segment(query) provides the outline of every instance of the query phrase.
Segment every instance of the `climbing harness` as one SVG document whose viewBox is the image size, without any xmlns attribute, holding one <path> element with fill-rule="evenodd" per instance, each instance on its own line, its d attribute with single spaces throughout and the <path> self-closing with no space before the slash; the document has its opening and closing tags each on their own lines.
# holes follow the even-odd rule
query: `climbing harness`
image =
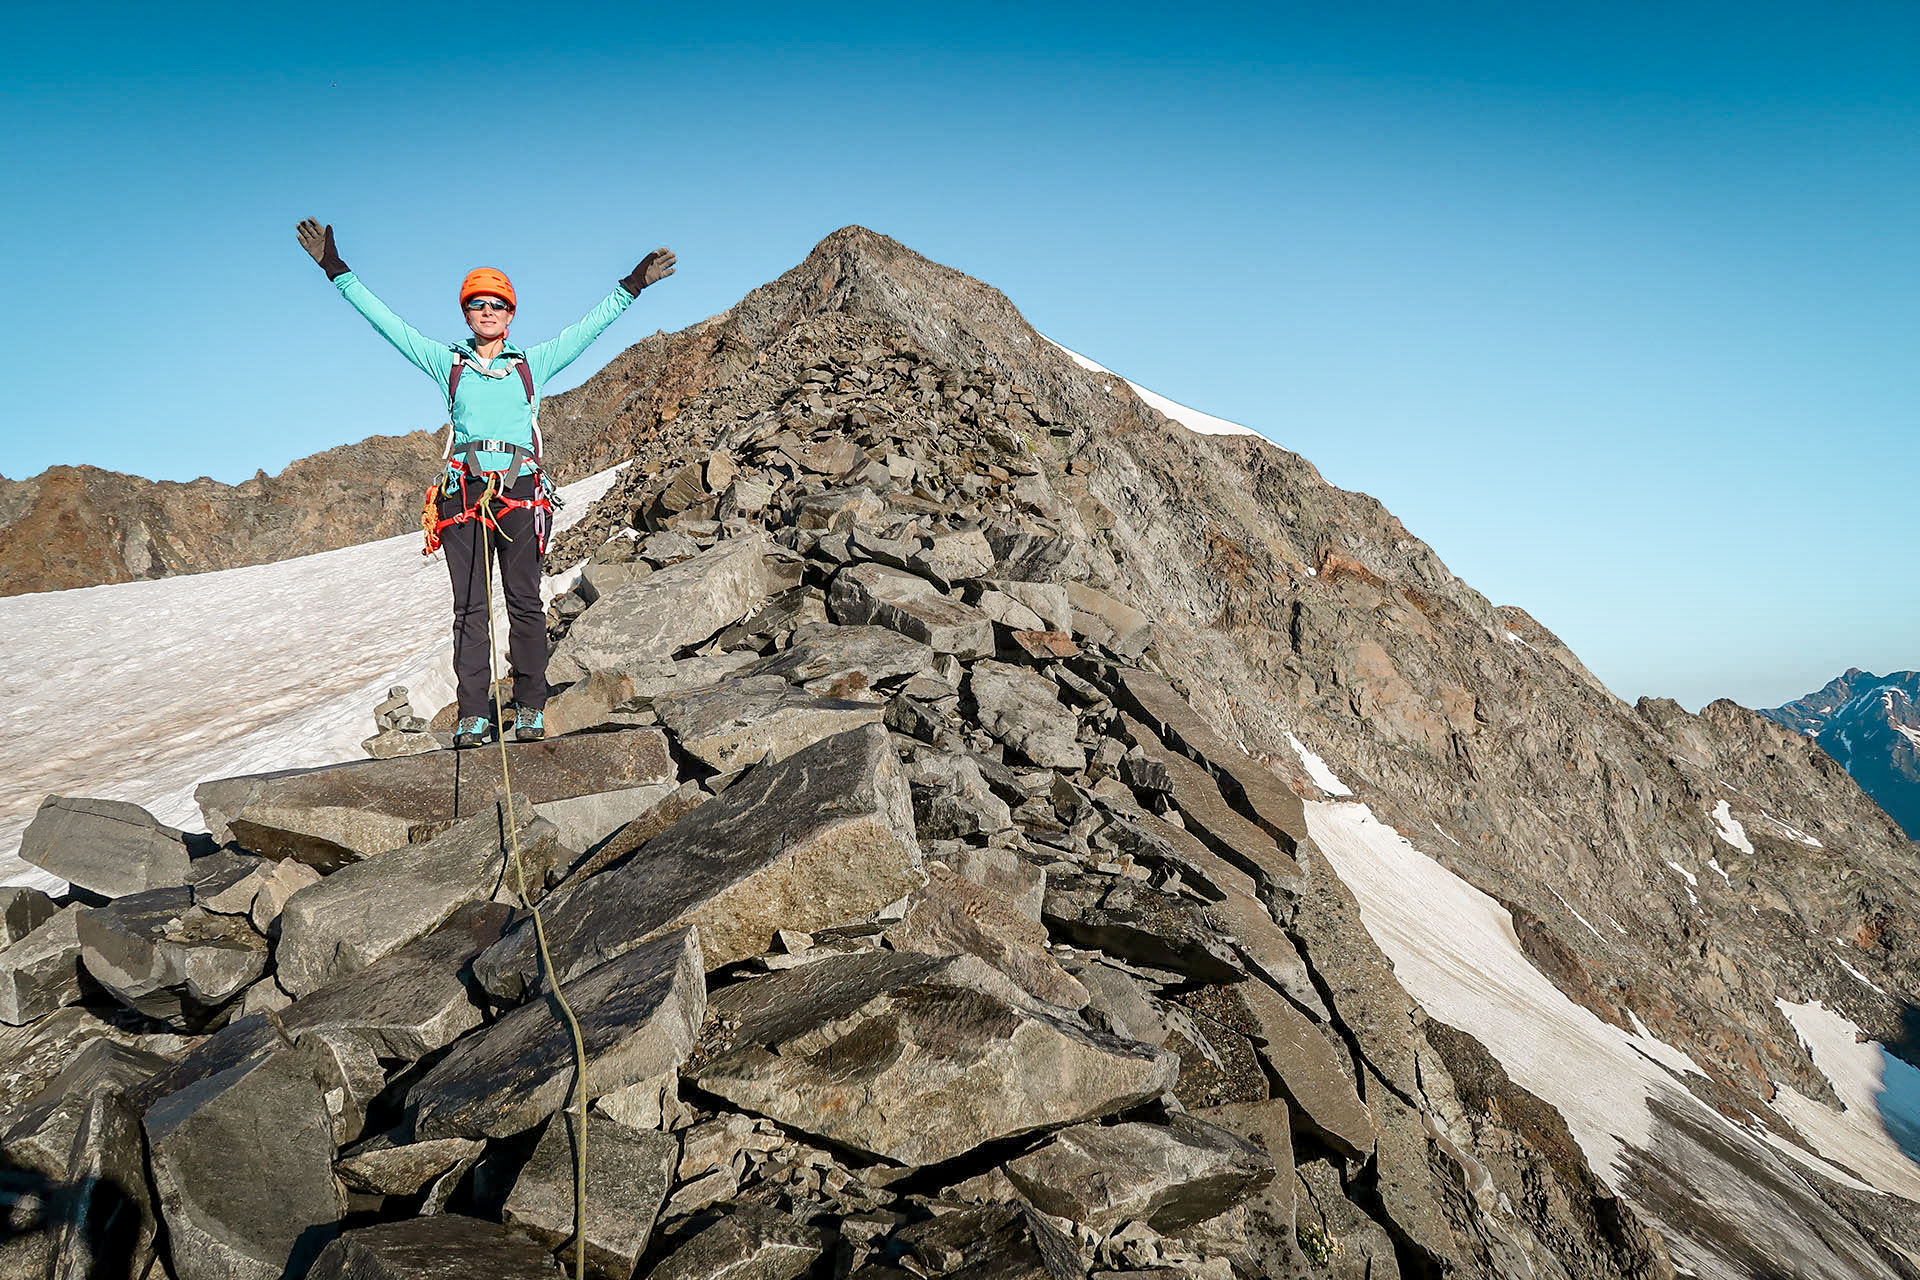
<svg viewBox="0 0 1920 1280">
<path fill-rule="evenodd" d="M 424 538 L 423 557 L 440 549 L 444 529 L 476 519 L 498 534 L 497 515 L 524 507 L 532 509 L 538 554 L 544 557 L 553 511 L 563 504 L 542 465 L 537 400 L 529 364 L 517 353 L 505 353 L 506 368 L 491 368 L 478 364 L 466 349 L 455 347 L 447 391 L 450 420 L 463 369 L 471 366 L 478 375 L 501 379 L 517 371 L 532 412 L 532 448 L 501 440 L 454 441 L 454 428 L 449 420 L 442 471 L 424 494 L 420 520 Z M 514 499 L 505 492 L 529 471 L 538 478 L 534 494 L 530 499 Z M 457 482 L 462 508 L 450 517 L 439 517 L 439 498 L 451 495 Z M 486 479 L 489 493 L 495 491 L 492 503 L 484 504 L 485 495 L 468 500 L 468 479 Z M 484 453 L 509 455 L 508 467 L 489 470 L 481 467 L 477 458 Z"/>
<path fill-rule="evenodd" d="M 549 948 L 543 917 L 528 895 L 514 809 L 505 736 L 497 727 L 504 723 L 496 664 L 497 647 L 492 596 L 492 534 L 498 526 L 487 507 L 500 499 L 496 491 L 497 473 L 489 473 L 487 483 L 475 505 L 483 510 L 481 517 L 484 580 L 487 585 L 487 608 L 490 686 L 500 753 L 501 781 L 511 851 L 509 856 L 521 905 L 531 916 L 541 968 L 556 1008 L 568 1031 L 572 1045 L 574 1061 L 573 1097 L 575 1109 L 573 1236 L 575 1280 L 585 1280 L 585 1218 L 587 1198 L 587 1100 L 585 1076 L 587 1066 L 583 1035 L 578 1020 L 566 999 Z"/>
</svg>

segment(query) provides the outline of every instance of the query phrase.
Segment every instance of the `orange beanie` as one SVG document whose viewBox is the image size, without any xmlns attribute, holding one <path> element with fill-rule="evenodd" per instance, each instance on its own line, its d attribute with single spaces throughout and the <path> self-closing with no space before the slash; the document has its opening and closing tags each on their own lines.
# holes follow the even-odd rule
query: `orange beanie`
<svg viewBox="0 0 1920 1280">
<path fill-rule="evenodd" d="M 463 281 L 460 292 L 460 303 L 463 309 L 469 300 L 477 296 L 495 296 L 504 299 L 511 307 L 517 304 L 512 284 L 506 275 L 497 269 L 482 267 L 470 271 Z"/>
</svg>

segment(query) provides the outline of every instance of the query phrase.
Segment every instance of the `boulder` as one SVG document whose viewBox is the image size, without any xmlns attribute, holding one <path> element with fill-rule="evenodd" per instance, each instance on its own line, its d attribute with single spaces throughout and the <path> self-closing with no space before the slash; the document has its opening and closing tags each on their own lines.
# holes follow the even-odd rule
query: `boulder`
<svg viewBox="0 0 1920 1280">
<path fill-rule="evenodd" d="M 0 949 L 8 946 L 24 937 L 56 914 L 59 908 L 50 896 L 40 889 L 24 886 L 9 886 L 0 889 Z"/>
<path fill-rule="evenodd" d="M 929 840 L 960 839 L 977 835 L 990 835 L 1012 827 L 1012 815 L 1007 803 L 992 791 L 975 759 L 955 752 L 923 756 L 912 764 L 909 775 L 919 835 Z"/>
<path fill-rule="evenodd" d="M 819 697 L 794 689 L 779 674 L 734 679 L 709 688 L 657 699 L 654 705 L 662 725 L 672 732 L 681 749 L 719 772 L 730 772 L 766 759 L 780 760 L 821 739 L 882 720 L 882 705 Z"/>
<path fill-rule="evenodd" d="M 1268 1275 L 1298 1274 L 1301 1265 L 1296 1236 L 1296 1180 L 1291 1174 L 1294 1164 L 1289 1104 L 1278 1098 L 1258 1102 L 1238 1103 L 1193 1111 L 1194 1118 L 1238 1135 L 1263 1151 L 1276 1169 L 1278 1175 L 1255 1190 L 1245 1203 L 1255 1230 L 1251 1233 Z"/>
<path fill-rule="evenodd" d="M 245 918 L 217 914 L 193 905 L 193 890 L 180 887 L 155 889 L 129 895 L 87 913 L 76 922 L 82 963 L 89 976 L 128 1008 L 181 1030 L 198 1031 L 220 1008 L 265 973 L 269 946 Z"/>
<path fill-rule="evenodd" d="M 1049 630 L 1045 620 L 1010 595 L 995 589 L 989 589 L 981 592 L 974 604 L 990 620 L 1013 631 L 1034 632 Z"/>
<path fill-rule="evenodd" d="M 992 623 L 979 611 L 942 593 L 937 587 L 918 575 L 870 561 L 847 566 L 836 574 L 829 589 L 829 611 L 836 622 L 846 625 L 879 625 L 924 643 L 939 653 L 970 659 L 990 656 L 994 650 Z"/>
<path fill-rule="evenodd" d="M 289 859 L 272 864 L 275 869 L 259 882 L 249 910 L 249 917 L 256 930 L 270 938 L 277 938 L 279 921 L 285 905 L 294 894 L 320 880 L 320 874 L 306 864 Z"/>
<path fill-rule="evenodd" d="M 109 898 L 188 883 L 189 852 L 182 831 L 161 824 L 139 806 L 123 801 L 53 795 L 45 798 L 21 839 L 19 857 L 99 897 Z"/>
<path fill-rule="evenodd" d="M 202 783 L 194 794 L 216 837 L 274 859 L 293 858 L 326 871 L 437 835 L 466 818 L 493 810 L 501 770 L 498 750 L 461 752 L 443 751 L 385 761 L 367 760 L 312 769 L 229 778 Z M 510 773 L 515 793 L 544 809 L 566 801 L 677 782 L 677 772 L 663 733 L 645 728 L 613 733 L 571 736 L 509 746 Z"/>
<path fill-rule="evenodd" d="M 1010 580 L 989 580 L 984 586 L 1005 595 L 1034 613 L 1041 621 L 1041 629 L 1068 632 L 1072 631 L 1073 613 L 1066 588 L 1061 584 Z"/>
<path fill-rule="evenodd" d="M 1086 767 L 1086 752 L 1077 742 L 1078 719 L 1059 702 L 1056 685 L 1032 670 L 991 660 L 975 662 L 968 676 L 968 689 L 982 727 L 1037 767 L 1076 770 Z"/>
<path fill-rule="evenodd" d="M 753 769 L 727 790 L 648 842 L 643 854 L 553 894 L 544 912 L 550 947 L 563 981 L 668 930 L 698 924 L 707 965 L 718 967 L 762 952 L 778 928 L 810 931 L 861 917 L 902 896 L 922 880 L 908 785 L 884 728 L 873 724 L 814 744 L 775 764 Z M 530 926 L 523 926 L 476 961 L 475 972 L 489 992 L 505 1000 L 520 1000 L 533 985 L 538 963 Z"/>
<path fill-rule="evenodd" d="M 1086 1270 L 1075 1242 L 1033 1207 L 1024 1204 L 999 1202 L 961 1207 L 942 1206 L 944 1211 L 897 1231 L 892 1240 L 918 1260 L 924 1273 L 978 1280 L 1085 1280 Z"/>
<path fill-rule="evenodd" d="M 257 1055 L 158 1100 L 144 1114 L 151 1173 L 166 1225 L 173 1272 L 182 1280 L 271 1280 L 304 1273 L 346 1212 L 346 1201 L 333 1175 L 334 1128 L 316 1073 L 321 1069 L 309 1051 L 289 1050 Z"/>
<path fill-rule="evenodd" d="M 898 1164 L 918 1166 L 950 1159 L 987 1142 L 1122 1111 L 1170 1089 L 1179 1065 L 1172 1054 L 1089 1030 L 1025 998 L 1009 981 L 974 957 L 873 952 L 832 957 L 723 989 L 711 1001 L 715 1016 L 686 1075 L 704 1090 L 785 1125 Z"/>
<path fill-rule="evenodd" d="M 439 927 L 465 904 L 490 900 L 517 901 L 519 878 L 508 865 L 513 847 L 506 834 L 506 805 L 501 803 L 424 843 L 407 846 L 346 867 L 293 895 L 282 912 L 275 956 L 278 983 L 297 999 L 361 969 Z M 560 844 L 551 823 L 533 816 L 523 796 L 514 807 L 520 821 L 518 844 L 529 892 L 537 894 L 549 870 L 571 864 L 575 855 Z"/>
<path fill-rule="evenodd" d="M 59 1176 L 64 1183 L 53 1233 L 52 1263 L 45 1280 L 143 1280 L 153 1262 L 157 1221 L 146 1177 L 145 1152 L 139 1112 L 123 1092 L 107 1091 L 94 1094 L 81 1106 L 76 1130 Z"/>
<path fill-rule="evenodd" d="M 307 1274 L 307 1280 L 496 1280 L 557 1280 L 563 1274 L 550 1253 L 531 1241 L 496 1224 L 458 1215 L 442 1215 L 384 1223 L 349 1231 L 327 1245 Z"/>
<path fill-rule="evenodd" d="M 1240 813 L 1226 799 L 1211 773 L 1182 753 L 1163 746 L 1154 733 L 1138 721 L 1126 716 L 1122 722 L 1148 759 L 1163 766 L 1169 778 L 1170 790 L 1188 831 L 1235 855 L 1236 860 L 1254 865 L 1273 881 L 1296 891 L 1303 877 L 1290 852 L 1277 843 L 1269 832 Z"/>
<path fill-rule="evenodd" d="M 1129 880 L 1101 876 L 1065 875 L 1049 878 L 1044 914 L 1047 924 L 1073 943 L 1160 970 L 1171 970 L 1202 982 L 1232 982 L 1245 977 L 1243 964 L 1229 939 L 1210 923 L 1200 905 Z"/>
<path fill-rule="evenodd" d="M 452 1171 L 476 1161 L 486 1146 L 481 1140 L 448 1138 L 417 1142 L 400 1141 L 393 1130 L 373 1136 L 341 1154 L 334 1171 L 349 1188 L 369 1195 L 404 1196 L 416 1195 Z"/>
<path fill-rule="evenodd" d="M 0 1140 L 0 1150 L 9 1164 L 57 1179 L 64 1178 L 76 1137 L 91 1099 L 98 1095 L 122 1093 L 168 1069 L 172 1064 L 168 1058 L 136 1046 L 101 1038 L 88 1041 L 43 1088 L 29 1096 Z"/>
<path fill-rule="evenodd" d="M 1021 913 L 1009 899 L 936 863 L 928 863 L 929 884 L 909 897 L 905 914 L 881 935 L 895 951 L 937 955 L 967 954 L 983 959 L 1034 998 L 1074 1011 L 1086 1005 L 1091 997 L 1085 987 L 1062 968 L 1047 951 L 1048 934 L 1043 924 Z"/>
<path fill-rule="evenodd" d="M 976 529 L 935 535 L 927 548 L 913 557 L 912 568 L 919 573 L 948 584 L 980 578 L 991 572 L 995 562 L 992 549 L 984 533 Z"/>
<path fill-rule="evenodd" d="M 1064 585 L 1073 615 L 1073 632 L 1103 645 L 1122 658 L 1135 658 L 1146 649 L 1153 639 L 1153 627 L 1146 615 L 1105 593 L 1078 581 Z"/>
<path fill-rule="evenodd" d="M 729 1214 L 684 1242 L 650 1272 L 647 1280 L 795 1280 L 809 1273 L 825 1253 L 829 1237 L 825 1231 L 773 1213 L 748 1211 Z"/>
<path fill-rule="evenodd" d="M 754 663 L 741 674 L 754 676 L 773 675 L 794 684 L 841 683 L 849 693 L 874 688 L 885 682 L 931 670 L 937 657 L 932 648 L 894 630 L 877 626 L 817 624 L 797 629 L 789 648 Z"/>
<path fill-rule="evenodd" d="M 23 937 L 0 950 L 0 1022 L 16 1025 L 29 1023 L 81 998 L 79 921 L 90 909 L 72 905 L 53 915 Z"/>
<path fill-rule="evenodd" d="M 747 616 L 774 594 L 800 583 L 800 564 L 760 534 L 726 540 L 697 555 L 605 593 L 574 624 L 548 660 L 548 678 L 558 683 L 575 682 L 590 672 L 636 659 L 670 659 L 680 650 L 697 645 L 731 623 Z"/>
<path fill-rule="evenodd" d="M 706 1007 L 701 949 L 694 930 L 680 929 L 640 946 L 565 984 L 565 994 L 580 1027 L 586 1053 L 585 1094 L 588 1100 L 677 1068 L 688 1056 Z M 407 1094 L 416 1137 L 504 1137 L 529 1129 L 561 1108 L 570 1093 L 575 1072 L 573 1048 L 568 1029 L 549 1000 L 536 999 L 459 1041 Z"/>
<path fill-rule="evenodd" d="M 1351 1069 L 1317 1027 L 1281 994 L 1257 980 L 1241 984 L 1238 993 L 1258 1023 L 1257 1052 L 1278 1079 L 1286 1100 L 1291 1103 L 1294 1122 L 1350 1158 L 1363 1159 L 1372 1152 L 1376 1139 L 1374 1119 L 1358 1095 Z"/>
<path fill-rule="evenodd" d="M 584 1225 L 587 1272 L 612 1280 L 628 1280 L 633 1274 L 670 1188 L 679 1145 L 677 1137 L 654 1130 L 637 1130 L 603 1119 L 590 1124 L 586 1151 L 588 1196 Z M 573 1260 L 575 1147 L 568 1114 L 553 1118 L 507 1197 L 503 1213 L 505 1224 Z"/>
<path fill-rule="evenodd" d="M 1040 1210 L 1108 1234 L 1123 1223 L 1138 1220 L 1163 1233 L 1172 1233 L 1228 1211 L 1275 1177 L 1275 1165 L 1266 1152 L 1230 1132 L 1184 1114 L 1175 1114 L 1164 1124 L 1135 1122 L 1109 1126 L 1081 1125 L 1061 1131 L 1042 1147 L 1006 1163 L 1005 1174 L 1027 1200 Z"/>
<path fill-rule="evenodd" d="M 499 939 L 511 918 L 511 909 L 499 903 L 470 903 L 459 907 L 436 930 L 303 997 L 281 1015 L 281 1026 L 295 1038 L 306 1032 L 349 1035 L 364 1043 L 381 1058 L 413 1062 L 452 1042 L 483 1021 L 462 976 L 480 951 Z"/>
<path fill-rule="evenodd" d="M 655 697 L 709 686 L 759 661 L 753 652 L 693 656 L 682 659 L 638 658 L 621 662 L 610 668 L 592 670 L 549 700 L 544 712 L 549 736 L 572 733 L 582 729 L 630 723 L 651 709 Z"/>
</svg>

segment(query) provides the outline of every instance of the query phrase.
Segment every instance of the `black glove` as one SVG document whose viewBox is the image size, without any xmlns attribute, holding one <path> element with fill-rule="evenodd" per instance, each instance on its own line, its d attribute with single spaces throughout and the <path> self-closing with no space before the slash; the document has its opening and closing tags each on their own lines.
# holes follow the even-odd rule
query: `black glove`
<svg viewBox="0 0 1920 1280">
<path fill-rule="evenodd" d="M 672 274 L 677 260 L 675 255 L 670 249 L 663 247 L 648 254 L 634 269 L 630 274 L 619 282 L 626 291 L 637 298 L 642 289 Z"/>
<path fill-rule="evenodd" d="M 349 268 L 339 256 L 336 249 L 331 225 L 323 227 L 315 220 L 310 218 L 298 223 L 297 234 L 300 244 L 326 273 L 329 280 L 333 280 L 348 272 Z"/>
</svg>

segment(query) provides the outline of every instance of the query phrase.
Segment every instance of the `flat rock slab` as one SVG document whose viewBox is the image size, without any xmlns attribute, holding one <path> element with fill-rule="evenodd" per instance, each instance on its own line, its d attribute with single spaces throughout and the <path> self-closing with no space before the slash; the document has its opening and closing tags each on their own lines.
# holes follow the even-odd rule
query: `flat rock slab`
<svg viewBox="0 0 1920 1280">
<path fill-rule="evenodd" d="M 829 1237 L 826 1232 L 776 1214 L 749 1211 L 731 1214 L 694 1235 L 648 1273 L 648 1280 L 795 1280 L 808 1273 L 825 1253 Z"/>
<path fill-rule="evenodd" d="M 245 917 L 216 914 L 194 905 L 191 888 L 160 888 L 126 896 L 87 913 L 76 922 L 82 963 L 89 976 L 128 1008 L 182 1030 L 198 1030 L 224 1004 L 265 973 L 269 946 Z"/>
<path fill-rule="evenodd" d="M 1171 970 L 1204 982 L 1233 982 L 1245 977 L 1244 966 L 1230 939 L 1210 923 L 1201 905 L 1126 879 L 1070 874 L 1049 878 L 1043 914 L 1048 925 L 1076 944 L 1156 969 Z"/>
<path fill-rule="evenodd" d="M 890 680 L 931 670 L 937 656 L 931 648 L 894 630 L 875 626 L 817 624 L 798 629 L 789 648 L 753 664 L 742 673 L 746 675 L 776 675 L 793 684 L 807 684 L 817 681 L 841 682 L 850 693 L 856 686 L 849 678 L 858 675 L 858 687 L 872 688 Z"/>
<path fill-rule="evenodd" d="M 71 905 L 46 920 L 22 938 L 0 950 L 0 1021 L 16 1026 L 29 1023 L 81 998 L 79 922 L 90 909 Z"/>
<path fill-rule="evenodd" d="M 1055 684 L 1033 670 L 987 659 L 974 664 L 968 676 L 968 689 L 983 729 L 1038 767 L 1076 770 L 1086 767 L 1086 751 L 1077 743 L 1078 719 L 1059 702 Z"/>
<path fill-rule="evenodd" d="M 680 1144 L 677 1136 L 655 1130 L 638 1130 L 604 1119 L 590 1120 L 586 1153 L 588 1197 L 584 1225 L 587 1272 L 612 1280 L 630 1280 L 672 1184 Z M 554 1251 L 566 1246 L 562 1257 L 570 1262 L 573 1256 L 575 1147 L 569 1114 L 552 1119 L 508 1196 L 503 1213 L 505 1223 Z"/>
<path fill-rule="evenodd" d="M 949 1159 L 990 1141 L 1106 1115 L 1146 1101 L 1173 1087 L 1179 1060 L 1168 1052 L 1087 1030 L 1028 1000 L 1005 978 L 974 957 L 877 952 L 834 957 L 724 989 L 711 1002 L 714 1014 L 686 1076 L 736 1106 L 870 1155 L 913 1167 Z"/>
<path fill-rule="evenodd" d="M 1118 672 L 1121 696 L 1169 744 L 1203 759 L 1234 797 L 1245 804 L 1257 823 L 1273 837 L 1283 851 L 1292 854 L 1308 836 L 1303 802 L 1260 762 L 1221 738 L 1162 675 L 1126 667 Z"/>
<path fill-rule="evenodd" d="M 793 688 L 778 674 L 729 680 L 710 688 L 656 699 L 654 705 L 661 724 L 671 732 L 683 750 L 719 772 L 730 772 L 767 759 L 780 760 L 819 740 L 883 719 L 882 705 L 816 696 Z"/>
<path fill-rule="evenodd" d="M 139 806 L 122 801 L 52 795 L 45 799 L 21 839 L 20 858 L 85 890 L 109 898 L 188 883 L 189 853 L 182 832 L 160 823 Z"/>
<path fill-rule="evenodd" d="M 416 1061 L 481 1024 L 481 1014 L 464 979 L 475 956 L 500 938 L 514 913 L 503 903 L 471 903 L 459 908 L 433 932 L 300 999 L 281 1014 L 281 1025 L 293 1037 L 308 1032 L 345 1034 L 359 1040 L 382 1059 Z"/>
<path fill-rule="evenodd" d="M 958 1208 L 900 1229 L 892 1238 L 922 1263 L 926 1272 L 970 1280 L 1085 1280 L 1086 1270 L 1074 1241 L 1029 1205 L 995 1202 Z M 889 1277 L 908 1273 L 882 1272 Z"/>
<path fill-rule="evenodd" d="M 336 1174 L 351 1188 L 364 1193 L 396 1196 L 415 1195 L 449 1172 L 476 1159 L 483 1152 L 485 1143 L 476 1139 L 448 1138 L 412 1143 L 395 1143 L 384 1133 L 343 1154 L 335 1165 Z"/>
<path fill-rule="evenodd" d="M 506 831 L 505 804 L 488 809 L 424 843 L 406 846 L 348 866 L 291 896 L 282 911 L 275 955 L 278 983 L 297 999 L 361 969 L 441 926 L 463 905 L 490 900 L 517 901 L 519 878 L 509 866 L 513 845 Z M 561 845 L 551 824 L 536 816 L 528 820 L 530 808 L 523 800 L 514 807 L 519 820 L 518 847 L 529 893 L 537 893 L 550 869 L 571 864 L 576 855 Z"/>
<path fill-rule="evenodd" d="M 271 1280 L 304 1273 L 345 1212 L 347 1203 L 333 1175 L 334 1137 L 332 1120 L 309 1053 L 291 1050 L 257 1056 L 162 1098 L 145 1112 L 151 1174 L 166 1225 L 173 1271 L 182 1280 Z"/>
<path fill-rule="evenodd" d="M 1163 1233 L 1173 1233 L 1229 1210 L 1274 1178 L 1276 1166 L 1266 1152 L 1232 1133 L 1185 1115 L 1174 1115 L 1167 1124 L 1129 1123 L 1111 1126 L 1083 1125 L 1064 1130 L 1043 1146 L 1006 1164 L 1006 1175 L 1037 1209 L 1107 1233 L 1128 1221 L 1141 1221 Z"/>
<path fill-rule="evenodd" d="M 644 944 L 565 985 L 566 998 L 580 1024 L 587 1060 L 585 1091 L 588 1100 L 678 1068 L 691 1052 L 706 1007 L 704 969 L 696 931 L 684 928 Z M 486 1029 L 463 1038 L 407 1094 L 416 1137 L 504 1137 L 527 1130 L 562 1108 L 570 1092 L 575 1071 L 571 1038 L 555 1007 L 544 997 L 517 1008 Z"/>
<path fill-rule="evenodd" d="M 1242 984 L 1238 992 L 1259 1024 L 1257 1052 L 1279 1078 L 1287 1100 L 1292 1104 L 1295 1123 L 1317 1135 L 1349 1157 L 1362 1159 L 1372 1152 L 1377 1134 L 1371 1114 L 1358 1095 L 1351 1069 L 1315 1025 L 1279 993 L 1257 980 Z"/>
<path fill-rule="evenodd" d="M 1149 759 L 1165 769 L 1173 798 L 1189 830 L 1257 866 L 1271 879 L 1297 893 L 1304 878 L 1290 852 L 1282 847 L 1269 832 L 1243 815 L 1228 802 L 1211 772 L 1185 755 L 1162 744 L 1157 736 L 1140 722 L 1128 716 L 1122 721 Z"/>
<path fill-rule="evenodd" d="M 559 684 L 580 679 L 592 670 L 609 668 L 638 659 L 671 659 L 677 651 L 700 643 L 757 609 L 776 593 L 799 583 L 800 565 L 761 534 L 724 540 L 706 551 L 601 595 L 575 622 L 549 659 L 548 677 Z"/>
<path fill-rule="evenodd" d="M 917 886 L 922 878 L 909 787 L 884 728 L 872 724 L 813 744 L 782 761 L 752 770 L 725 791 L 654 838 L 626 862 L 555 893 L 543 909 L 551 952 L 564 981 L 668 930 L 697 924 L 707 965 L 715 968 L 763 952 L 778 929 L 813 930 L 865 916 Z M 538 964 L 531 927 L 524 925 L 476 961 L 475 974 L 490 993 L 509 1002 L 523 999 L 535 980 Z"/>
<path fill-rule="evenodd" d="M 986 961 L 1033 997 L 1073 1011 L 1085 1006 L 1092 997 L 1084 986 L 1057 963 L 1047 951 L 1048 933 L 1040 922 L 1022 913 L 1012 900 L 953 871 L 939 862 L 928 864 L 929 883 L 910 897 L 904 916 L 881 935 L 895 951 L 937 955 L 969 954 Z"/>
<path fill-rule="evenodd" d="M 642 658 L 624 661 L 610 669 L 594 669 L 550 699 L 545 710 L 548 735 L 558 735 L 610 723 L 620 723 L 619 718 L 648 709 L 656 697 L 711 685 L 760 660 L 750 652 L 697 656 L 684 659 Z"/>
<path fill-rule="evenodd" d="M 1104 645 L 1122 658 L 1135 658 L 1146 649 L 1153 639 L 1153 627 L 1146 615 L 1105 593 L 1081 583 L 1067 583 L 1065 589 L 1073 615 L 1073 631 Z"/>
<path fill-rule="evenodd" d="M 916 574 L 868 561 L 847 566 L 836 574 L 829 589 L 829 609 L 834 621 L 846 625 L 879 625 L 925 644 L 937 652 L 969 659 L 988 657 L 995 651 L 992 621 L 976 609 L 944 594 L 932 583 Z"/>
<path fill-rule="evenodd" d="M 367 760 L 321 768 L 236 777 L 202 783 L 194 794 L 216 838 L 272 858 L 292 858 L 328 871 L 377 854 L 431 838 L 466 818 L 492 810 L 501 776 L 498 748 L 482 751 L 440 751 L 383 761 Z M 512 788 L 536 806 L 677 781 L 677 772 L 662 732 L 643 728 L 610 733 L 574 735 L 508 746 Z"/>
<path fill-rule="evenodd" d="M 554 1280 L 562 1274 L 552 1255 L 537 1244 L 499 1225 L 457 1215 L 441 1215 L 381 1224 L 347 1232 L 326 1247 L 307 1274 L 308 1280 L 481 1280 Z"/>
<path fill-rule="evenodd" d="M 1236 1134 L 1263 1150 L 1279 1174 L 1254 1192 L 1246 1202 L 1259 1234 L 1279 1242 L 1281 1255 L 1289 1258 L 1296 1241 L 1296 1180 L 1290 1173 L 1294 1166 L 1290 1110 L 1286 1102 L 1278 1098 L 1199 1109 L 1191 1113 L 1194 1118 Z"/>
</svg>

